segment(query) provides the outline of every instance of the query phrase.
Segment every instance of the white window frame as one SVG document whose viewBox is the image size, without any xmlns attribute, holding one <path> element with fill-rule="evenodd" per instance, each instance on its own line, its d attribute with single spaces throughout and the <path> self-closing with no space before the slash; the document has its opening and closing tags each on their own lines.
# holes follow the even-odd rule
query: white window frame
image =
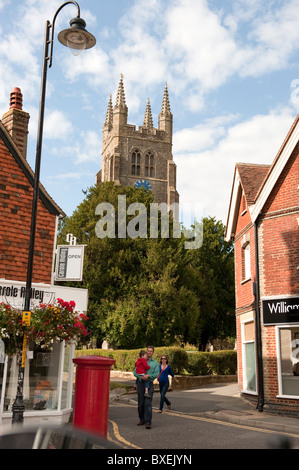
<svg viewBox="0 0 299 470">
<path fill-rule="evenodd" d="M 299 400 L 299 395 L 287 395 L 283 394 L 282 374 L 281 365 L 281 359 L 280 338 L 280 330 L 281 330 L 285 328 L 291 329 L 289 328 L 299 328 L 299 324 L 297 323 L 293 323 L 295 324 L 288 324 L 276 325 L 275 329 L 276 331 L 276 340 L 277 362 L 278 384 L 279 390 L 278 395 L 275 397 L 280 398 L 288 398 L 292 399 Z M 298 381 L 299 383 L 299 378 Z"/>
<path fill-rule="evenodd" d="M 242 363 L 243 377 L 242 384 L 243 388 L 242 392 L 247 394 L 256 395 L 257 395 L 257 378 L 256 355 L 256 349 L 255 326 L 255 319 L 252 317 L 241 322 L 241 330 L 242 352 Z M 255 391 L 246 389 L 248 388 L 247 380 L 246 357 L 246 350 L 245 345 L 253 342 L 254 346 L 254 353 L 255 375 Z M 253 322 L 254 330 L 254 338 L 253 340 L 245 341 L 245 325 Z"/>
</svg>

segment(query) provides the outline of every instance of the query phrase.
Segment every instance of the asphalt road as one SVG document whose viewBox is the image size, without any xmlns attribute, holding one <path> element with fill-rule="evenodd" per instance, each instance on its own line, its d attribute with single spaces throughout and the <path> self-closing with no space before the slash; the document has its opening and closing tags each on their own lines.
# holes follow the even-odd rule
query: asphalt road
<svg viewBox="0 0 299 470">
<path fill-rule="evenodd" d="M 241 413 L 243 408 L 248 411 L 248 405 L 241 399 L 237 403 L 239 411 L 235 411 L 237 398 L 232 397 L 233 385 L 219 385 L 219 394 L 216 387 L 211 388 L 207 387 L 197 390 L 169 392 L 168 397 L 172 403 L 171 411 L 165 410 L 162 414 L 158 414 L 159 398 L 159 393 L 155 392 L 153 403 L 153 416 L 152 427 L 149 431 L 143 426 L 138 426 L 137 399 L 136 395 L 131 395 L 131 400 L 124 400 L 120 402 L 110 402 L 108 422 L 108 439 L 127 449 L 159 449 L 163 450 L 178 449 L 276 449 L 282 446 L 283 438 L 281 434 L 274 431 L 231 423 L 208 418 L 204 415 L 206 411 L 216 411 L 225 409 Z M 299 437 L 288 436 L 293 448 L 299 448 Z"/>
</svg>

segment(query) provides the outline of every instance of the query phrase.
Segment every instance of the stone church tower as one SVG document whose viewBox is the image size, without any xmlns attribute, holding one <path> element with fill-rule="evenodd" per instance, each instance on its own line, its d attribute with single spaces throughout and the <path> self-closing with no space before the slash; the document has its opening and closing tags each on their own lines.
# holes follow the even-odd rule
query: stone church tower
<svg viewBox="0 0 299 470">
<path fill-rule="evenodd" d="M 115 106 L 113 108 L 111 95 L 109 100 L 106 118 L 103 128 L 102 161 L 101 169 L 96 177 L 96 184 L 113 180 L 116 184 L 124 186 L 129 185 L 139 187 L 143 186 L 147 189 L 152 191 L 156 202 L 160 203 L 164 202 L 170 205 L 175 202 L 179 203 L 179 195 L 176 189 L 176 166 L 173 160 L 172 147 L 173 118 L 170 109 L 167 85 L 165 87 L 161 111 L 159 115 L 158 128 L 154 128 L 150 103 L 148 99 L 143 125 L 138 127 L 127 123 L 128 109 L 126 105 L 123 78 L 121 77 L 118 89 Z"/>
</svg>

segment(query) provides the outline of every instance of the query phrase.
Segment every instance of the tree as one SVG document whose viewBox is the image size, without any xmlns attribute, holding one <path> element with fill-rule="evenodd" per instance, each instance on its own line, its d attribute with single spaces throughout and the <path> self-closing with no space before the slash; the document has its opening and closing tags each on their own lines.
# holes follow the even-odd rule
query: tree
<svg viewBox="0 0 299 470">
<path fill-rule="evenodd" d="M 193 341 L 198 344 L 200 349 L 205 349 L 208 342 L 213 343 L 213 339 L 223 339 L 230 336 L 235 337 L 235 315 L 234 300 L 235 296 L 234 283 L 234 262 L 233 247 L 232 243 L 224 241 L 225 226 L 214 218 L 209 217 L 202 220 L 203 234 L 203 243 L 200 249 L 196 250 L 189 250 L 188 254 L 190 261 L 190 266 L 193 271 L 193 275 L 190 280 L 193 284 L 192 288 L 196 294 L 199 301 L 200 309 L 200 315 L 193 336 Z"/>
<path fill-rule="evenodd" d="M 184 285 L 182 273 L 187 268 L 188 261 L 183 245 L 183 239 L 175 238 L 152 238 L 130 237 L 120 238 L 118 233 L 124 233 L 119 210 L 119 196 L 126 196 L 126 208 L 135 203 L 142 203 L 146 209 L 147 217 L 147 231 L 149 235 L 150 217 L 150 205 L 153 201 L 152 194 L 142 190 L 130 187 L 123 188 L 112 183 L 106 183 L 99 186 L 89 188 L 83 201 L 72 215 L 60 227 L 59 243 L 64 243 L 66 234 L 70 232 L 77 238 L 77 243 L 86 245 L 82 287 L 88 288 L 89 294 L 88 316 L 90 317 L 90 328 L 99 346 L 105 338 L 115 348 L 133 348 L 141 347 L 148 343 L 159 345 L 171 345 L 176 340 L 187 341 L 198 320 L 199 311 L 196 293 Z M 115 238 L 98 238 L 96 229 L 107 230 L 114 227 Z M 134 214 L 127 215 L 125 223 L 134 225 L 133 229 L 138 233 L 141 223 L 134 221 Z M 107 211 L 102 211 L 102 204 L 111 204 L 115 210 L 111 213 L 111 218 L 105 218 L 110 207 L 106 205 Z M 95 213 L 101 212 L 101 217 Z"/>
</svg>

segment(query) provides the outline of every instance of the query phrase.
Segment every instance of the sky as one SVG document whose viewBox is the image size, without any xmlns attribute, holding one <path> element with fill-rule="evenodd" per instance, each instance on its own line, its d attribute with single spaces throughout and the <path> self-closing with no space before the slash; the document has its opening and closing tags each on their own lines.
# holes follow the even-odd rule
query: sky
<svg viewBox="0 0 299 470">
<path fill-rule="evenodd" d="M 74 4 L 65 5 L 58 15 L 55 24 L 55 35 L 52 67 L 48 71 L 44 130 L 40 179 L 51 196 L 69 217 L 85 197 L 84 191 L 95 184 L 95 176 L 101 167 L 102 131 L 110 93 L 114 104 L 121 74 L 123 74 L 129 124 L 142 125 L 148 98 L 150 98 L 154 127 L 158 127 L 158 116 L 160 112 L 165 84 L 167 82 L 173 122 L 173 157 L 177 167 L 177 186 L 183 211 L 213 217 L 226 225 L 235 164 L 239 162 L 271 164 L 299 110 L 299 0 L 109 0 L 80 0 L 79 5 L 88 30 L 97 38 L 96 46 L 75 57 L 57 39 L 58 32 L 68 27 L 70 19 L 78 15 Z M 45 22 L 51 21 L 62 2 L 54 0 L 0 0 L 0 118 L 9 108 L 9 97 L 13 87 L 19 87 L 23 95 L 23 109 L 30 114 L 27 160 L 34 170 Z"/>
</svg>

